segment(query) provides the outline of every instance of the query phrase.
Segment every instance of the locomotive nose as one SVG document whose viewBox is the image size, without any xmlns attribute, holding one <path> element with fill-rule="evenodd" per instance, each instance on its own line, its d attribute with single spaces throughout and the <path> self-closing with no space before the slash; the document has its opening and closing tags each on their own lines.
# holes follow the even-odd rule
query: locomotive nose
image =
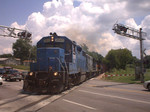
<svg viewBox="0 0 150 112">
<path fill-rule="evenodd" d="M 52 54 L 49 58 L 48 56 L 48 64 L 50 70 L 51 68 L 51 71 L 58 71 L 56 72 L 61 71 L 61 67 L 64 62 L 64 53 L 63 49 L 59 49 L 61 48 L 57 49 L 54 50 L 55 56 L 52 56 Z M 53 55 L 54 55 L 54 54 L 53 53 Z"/>
<path fill-rule="evenodd" d="M 49 71 L 49 67 L 51 67 L 51 70 L 54 71 L 61 71 L 61 66 L 63 62 L 64 64 L 64 49 L 60 48 L 39 48 L 37 52 L 38 52 L 37 55 L 38 59 L 37 60 L 38 63 L 37 64 L 38 71 L 47 71 L 47 72 Z"/>
</svg>

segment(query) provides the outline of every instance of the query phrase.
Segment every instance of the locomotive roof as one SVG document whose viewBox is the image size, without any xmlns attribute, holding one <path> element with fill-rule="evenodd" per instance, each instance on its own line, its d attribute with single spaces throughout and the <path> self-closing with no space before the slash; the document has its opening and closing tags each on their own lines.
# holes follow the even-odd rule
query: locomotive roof
<svg viewBox="0 0 150 112">
<path fill-rule="evenodd" d="M 75 41 L 71 41 L 70 39 L 65 36 L 52 36 L 55 38 L 62 38 L 66 40 L 64 41 L 68 41 L 71 42 L 71 43 L 76 45 L 76 42 Z M 44 39 L 53 37 L 51 36 L 46 36 L 42 38 L 37 42 L 37 45 L 41 43 L 43 43 Z"/>
<path fill-rule="evenodd" d="M 37 42 L 37 47 L 40 46 L 45 46 L 45 43 L 49 43 L 50 42 L 45 42 L 43 41 L 49 38 L 50 39 L 52 37 L 57 38 L 61 38 L 59 39 L 63 38 L 65 40 L 61 43 L 66 43 L 66 41 L 67 41 L 74 45 L 78 47 L 78 49 L 83 50 L 81 51 L 86 52 L 80 47 L 82 46 L 79 46 L 76 42 L 71 40 L 65 36 L 57 36 L 57 34 L 55 35 L 46 36 L 41 39 Z"/>
</svg>

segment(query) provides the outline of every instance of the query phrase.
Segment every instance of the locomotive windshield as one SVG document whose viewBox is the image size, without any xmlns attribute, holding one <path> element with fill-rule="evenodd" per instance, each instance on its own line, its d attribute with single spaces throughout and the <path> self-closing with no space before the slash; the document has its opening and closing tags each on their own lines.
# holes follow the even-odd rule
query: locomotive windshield
<svg viewBox="0 0 150 112">
<path fill-rule="evenodd" d="M 64 50 L 64 43 L 58 43 L 54 42 L 56 43 L 47 43 L 46 42 L 45 47 L 54 47 L 63 48 Z"/>
<path fill-rule="evenodd" d="M 64 50 L 65 54 L 65 58 L 67 62 L 72 62 L 72 41 L 71 41 L 65 37 L 61 36 L 47 36 L 49 37 L 45 37 L 38 42 L 37 44 L 37 48 L 50 48 L 48 47 L 52 48 L 56 48 L 54 47 L 59 48 L 65 49 Z"/>
<path fill-rule="evenodd" d="M 53 37 L 48 37 L 43 39 L 43 42 L 39 42 L 37 45 L 38 48 L 45 47 L 56 47 L 64 49 L 64 41 L 66 41 L 62 38 L 55 38 L 52 36 Z"/>
</svg>

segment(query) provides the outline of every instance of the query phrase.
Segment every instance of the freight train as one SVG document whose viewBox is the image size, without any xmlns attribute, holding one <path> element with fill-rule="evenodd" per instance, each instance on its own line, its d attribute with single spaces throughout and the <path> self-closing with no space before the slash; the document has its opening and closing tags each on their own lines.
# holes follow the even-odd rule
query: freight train
<svg viewBox="0 0 150 112">
<path fill-rule="evenodd" d="M 71 41 L 70 39 L 65 36 L 59 36 L 55 33 L 50 33 L 50 35 L 42 38 L 42 39 L 37 42 L 37 61 L 33 63 L 30 64 L 30 71 L 24 80 L 23 89 L 26 92 L 48 93 L 58 93 L 75 85 L 77 85 L 83 82 L 88 79 L 97 75 L 101 72 L 100 71 L 97 66 L 98 65 L 96 61 L 81 48 L 75 41 Z"/>
</svg>

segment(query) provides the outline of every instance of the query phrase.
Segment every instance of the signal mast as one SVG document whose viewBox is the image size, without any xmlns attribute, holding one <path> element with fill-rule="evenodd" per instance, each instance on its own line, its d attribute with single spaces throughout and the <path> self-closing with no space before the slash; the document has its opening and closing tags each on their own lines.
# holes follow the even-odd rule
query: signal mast
<svg viewBox="0 0 150 112">
<path fill-rule="evenodd" d="M 142 32 L 142 28 L 141 28 L 138 30 L 124 25 L 119 23 L 120 24 L 115 23 L 117 24 L 114 24 L 112 31 L 113 29 L 115 34 L 116 33 L 122 36 L 128 37 L 134 39 L 141 41 L 140 42 L 140 59 L 141 57 L 140 66 L 140 79 L 142 84 L 144 81 L 144 73 L 143 58 L 143 54 L 145 54 L 143 48 L 143 40 L 146 40 L 142 37 L 147 35 L 146 34 L 145 32 Z"/>
<path fill-rule="evenodd" d="M 26 30 L 16 28 L 12 28 L 7 26 L 4 26 L 0 25 L 0 36 L 7 37 L 19 38 L 27 40 L 29 40 L 30 42 L 32 34 L 28 31 Z"/>
</svg>

